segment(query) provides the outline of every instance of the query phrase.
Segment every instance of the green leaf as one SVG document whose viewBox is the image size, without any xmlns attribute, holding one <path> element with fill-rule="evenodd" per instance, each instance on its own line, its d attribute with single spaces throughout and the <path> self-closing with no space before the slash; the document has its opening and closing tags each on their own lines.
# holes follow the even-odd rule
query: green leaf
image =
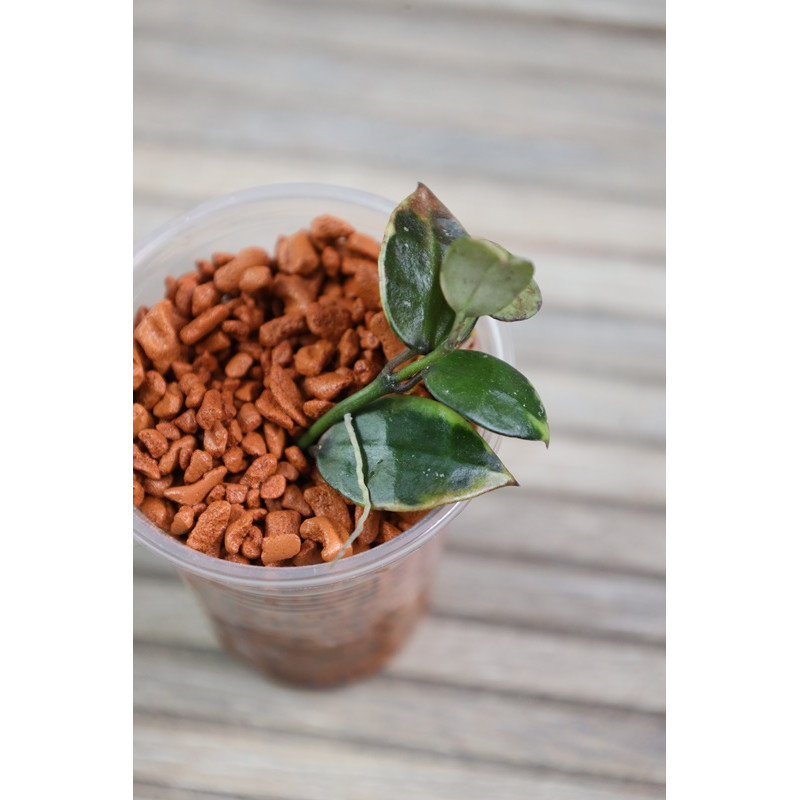
<svg viewBox="0 0 800 800">
<path fill-rule="evenodd" d="M 442 292 L 439 276 L 443 255 L 453 242 L 467 235 L 460 223 L 427 187 L 420 183 L 415 191 L 394 209 L 386 229 L 378 261 L 381 297 L 384 312 L 395 334 L 409 347 L 415 348 L 424 353 L 429 352 L 446 338 L 452 327 L 455 317 Z"/>
<path fill-rule="evenodd" d="M 542 303 L 542 296 L 538 285 L 532 276 L 529 284 L 506 306 L 498 312 L 491 314 L 492 318 L 502 321 L 510 322 L 524 320 L 533 316 L 540 310 Z"/>
<path fill-rule="evenodd" d="M 421 510 L 469 498 L 502 486 L 516 485 L 516 481 L 484 440 L 462 416 L 436 401 L 413 395 L 391 395 L 376 401 L 351 418 L 362 449 L 365 477 L 373 507 L 391 510 Z M 333 488 L 355 503 L 363 502 L 350 439 L 344 423 L 337 423 L 321 437 L 316 457 L 320 474 Z"/>
<path fill-rule="evenodd" d="M 536 391 L 523 374 L 505 362 L 490 355 L 476 351 L 456 350 L 430 367 L 425 379 L 426 388 L 438 400 L 484 428 L 508 436 L 549 442 L 549 429 L 543 404 Z"/>
<path fill-rule="evenodd" d="M 486 240 L 464 237 L 453 243 L 443 259 L 440 278 L 445 299 L 456 312 L 468 317 L 476 317 L 498 313 L 511 303 L 529 284 L 533 275 L 533 265 L 529 261 L 515 256 L 500 246 Z"/>
</svg>

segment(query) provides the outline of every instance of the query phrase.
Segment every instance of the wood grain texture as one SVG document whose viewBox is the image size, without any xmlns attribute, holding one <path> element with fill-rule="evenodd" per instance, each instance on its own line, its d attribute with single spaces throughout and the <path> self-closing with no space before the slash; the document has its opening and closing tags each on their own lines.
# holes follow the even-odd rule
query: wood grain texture
<svg viewBox="0 0 800 800">
<path fill-rule="evenodd" d="M 136 717 L 134 766 L 139 781 L 166 782 L 188 791 L 207 790 L 226 797 L 267 798 L 295 798 L 305 800 L 360 800 L 412 798 L 446 800 L 531 797 L 552 800 L 608 800 L 662 796 L 661 790 L 642 787 L 599 786 L 591 781 L 537 774 L 532 770 L 517 771 L 507 766 L 496 767 L 416 753 L 391 750 L 286 733 L 267 741 L 262 733 L 238 726 L 230 727 L 217 723 L 175 720 L 153 722 L 145 716 Z"/>
<path fill-rule="evenodd" d="M 305 692 L 269 682 L 222 651 L 198 603 L 167 562 L 134 547 L 134 797 L 144 800 L 312 800 L 334 798 L 629 800 L 664 796 L 665 662 L 665 117 L 665 5 L 655 0 L 437 0 L 396 4 L 354 0 L 138 0 L 134 5 L 134 240 L 213 196 L 261 184 L 309 182 L 351 186 L 400 201 L 421 179 L 443 198 L 471 234 L 491 239 L 534 261 L 545 304 L 536 318 L 510 326 L 516 365 L 540 391 L 553 429 L 551 446 L 506 439 L 498 452 L 521 486 L 475 498 L 450 526 L 429 612 L 406 647 L 378 677 L 332 692 Z"/>
<path fill-rule="evenodd" d="M 655 714 L 566 705 L 535 697 L 514 696 L 462 688 L 443 683 L 410 680 L 388 674 L 336 692 L 325 693 L 267 687 L 259 676 L 217 652 L 174 651 L 167 647 L 144 645 L 138 648 L 134 666 L 137 690 L 134 699 L 135 708 L 179 719 L 202 721 L 214 720 L 260 732 L 268 742 L 288 733 L 365 744 L 410 752 L 519 768 L 532 767 L 577 776 L 649 782 L 664 780 L 658 750 L 664 731 L 663 718 Z M 350 724 L 342 731 L 341 720 L 346 717 Z"/>
<path fill-rule="evenodd" d="M 503 494 L 487 494 L 472 501 L 460 517 L 452 524 L 447 545 L 449 549 L 509 558 L 517 561 L 534 560 L 540 563 L 566 563 L 595 570 L 650 575 L 664 577 L 665 517 L 661 511 L 646 511 L 625 506 L 605 505 L 595 502 L 577 502 L 572 498 L 559 498 L 531 488 L 518 487 Z M 502 514 L 505 520 L 502 530 L 497 530 L 496 520 Z"/>
</svg>

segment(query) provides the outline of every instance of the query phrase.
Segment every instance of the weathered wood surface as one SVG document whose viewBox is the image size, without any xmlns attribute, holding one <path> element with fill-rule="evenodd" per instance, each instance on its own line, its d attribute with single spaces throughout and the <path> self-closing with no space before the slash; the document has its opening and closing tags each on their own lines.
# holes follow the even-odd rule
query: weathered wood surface
<svg viewBox="0 0 800 800">
<path fill-rule="evenodd" d="M 499 452 L 522 486 L 476 499 L 451 526 L 430 612 L 409 645 L 382 674 L 362 684 L 329 692 L 306 692 L 275 685 L 224 655 L 191 594 L 167 564 L 134 549 L 134 795 L 138 798 L 302 798 L 548 798 L 581 800 L 660 797 L 664 794 L 665 307 L 664 302 L 664 5 L 650 0 L 439 0 L 411 3 L 138 0 L 134 5 L 134 237 L 139 238 L 179 213 L 217 194 L 264 183 L 313 181 L 353 186 L 399 200 L 421 179 L 442 196 L 472 233 L 492 238 L 535 260 L 546 303 L 538 317 L 512 327 L 517 366 L 533 380 L 547 405 L 553 431 L 551 449 L 505 440 Z"/>
</svg>

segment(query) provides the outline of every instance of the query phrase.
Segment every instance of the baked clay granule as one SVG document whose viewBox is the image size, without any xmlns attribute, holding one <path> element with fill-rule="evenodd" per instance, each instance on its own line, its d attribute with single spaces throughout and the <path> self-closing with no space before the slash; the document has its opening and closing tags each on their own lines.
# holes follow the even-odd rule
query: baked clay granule
<svg viewBox="0 0 800 800">
<path fill-rule="evenodd" d="M 370 383 L 387 361 L 405 348 L 390 329 L 381 307 L 377 266 L 379 243 L 337 217 L 322 215 L 312 221 L 309 228 L 278 239 L 273 258 L 261 247 L 248 247 L 237 253 L 214 253 L 210 260 L 197 260 L 195 270 L 166 281 L 166 296 L 151 308 L 141 307 L 134 318 L 133 369 L 133 501 L 155 525 L 197 551 L 239 563 L 272 566 L 310 565 L 334 559 L 357 524 L 361 510 L 332 489 L 293 441 L 337 401 Z M 419 520 L 426 512 L 398 513 L 372 510 L 358 539 L 343 553 L 346 557 L 390 540 Z"/>
</svg>

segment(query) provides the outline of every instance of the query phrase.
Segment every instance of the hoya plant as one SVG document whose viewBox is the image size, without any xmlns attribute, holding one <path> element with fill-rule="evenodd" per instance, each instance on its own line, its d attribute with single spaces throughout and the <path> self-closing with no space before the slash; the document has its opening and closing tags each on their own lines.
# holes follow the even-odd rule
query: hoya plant
<svg viewBox="0 0 800 800">
<path fill-rule="evenodd" d="M 474 327 L 481 315 L 508 322 L 531 318 L 542 305 L 532 262 L 515 256 L 495 243 L 469 236 L 455 217 L 425 185 L 421 185 L 393 211 L 385 232 L 378 263 L 382 306 L 390 326 L 408 349 L 387 363 L 374 381 L 336 405 L 310 427 L 297 444 L 312 451 L 321 474 L 332 487 L 367 511 L 372 508 L 400 511 L 423 510 L 465 499 L 517 482 L 474 426 L 503 435 L 549 443 L 549 429 L 542 400 L 524 375 L 502 360 L 467 347 Z M 422 381 L 433 399 L 407 393 Z"/>
</svg>

